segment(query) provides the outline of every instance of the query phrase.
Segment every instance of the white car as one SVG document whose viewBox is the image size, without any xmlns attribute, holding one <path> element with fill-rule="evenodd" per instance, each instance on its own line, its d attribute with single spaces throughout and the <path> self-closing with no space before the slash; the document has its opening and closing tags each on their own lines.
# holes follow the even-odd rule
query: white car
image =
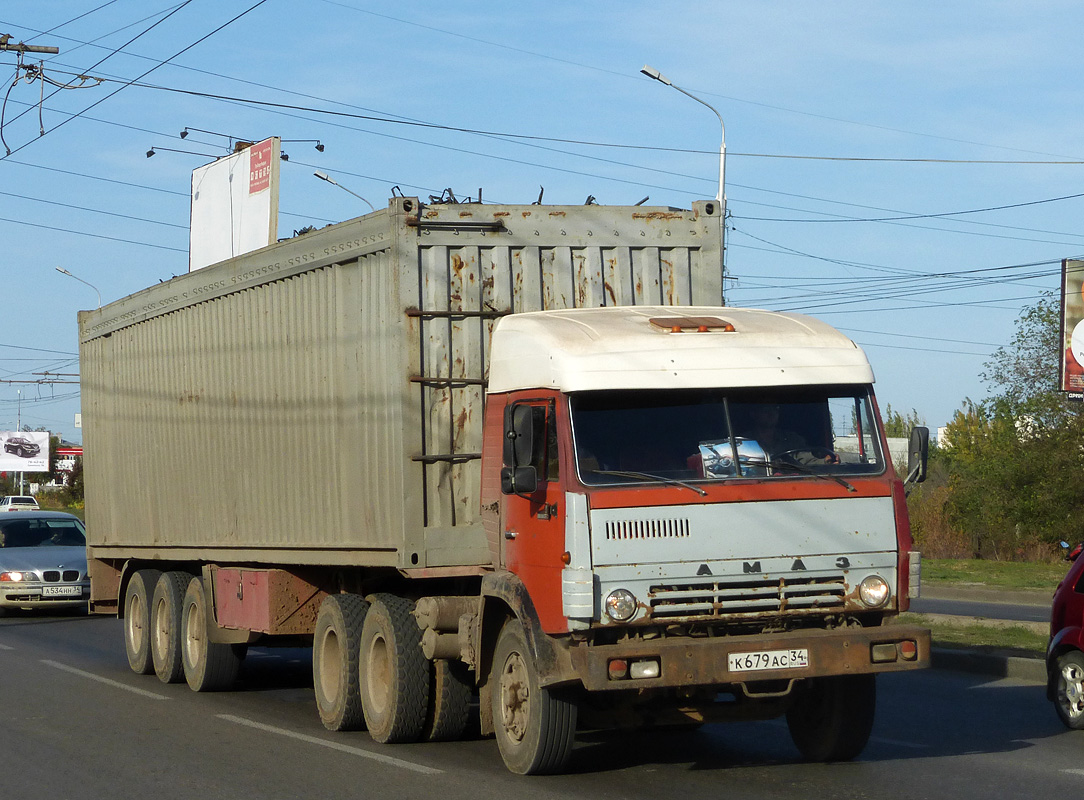
<svg viewBox="0 0 1084 800">
<path fill-rule="evenodd" d="M 39 510 L 39 505 L 33 496 L 6 496 L 0 499 L 0 513 L 14 511 L 34 511 Z"/>
</svg>

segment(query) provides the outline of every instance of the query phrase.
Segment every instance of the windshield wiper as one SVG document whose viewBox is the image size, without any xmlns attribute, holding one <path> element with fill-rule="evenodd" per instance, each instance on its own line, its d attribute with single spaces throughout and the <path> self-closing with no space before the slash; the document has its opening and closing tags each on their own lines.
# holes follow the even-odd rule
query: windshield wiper
<svg viewBox="0 0 1084 800">
<path fill-rule="evenodd" d="M 595 474 L 637 478 L 645 480 L 652 480 L 689 489 L 697 493 L 701 496 L 706 496 L 707 492 L 699 487 L 684 481 L 668 477 L 656 475 L 644 472 L 620 470 L 589 470 Z"/>
<path fill-rule="evenodd" d="M 782 461 L 771 459 L 764 461 L 759 459 L 754 461 L 750 459 L 750 463 L 765 464 L 773 469 L 792 470 L 804 474 L 827 480 L 832 480 L 844 487 L 850 492 L 857 492 L 856 488 L 841 477 L 835 474 L 818 472 L 806 465 L 787 461 Z"/>
</svg>

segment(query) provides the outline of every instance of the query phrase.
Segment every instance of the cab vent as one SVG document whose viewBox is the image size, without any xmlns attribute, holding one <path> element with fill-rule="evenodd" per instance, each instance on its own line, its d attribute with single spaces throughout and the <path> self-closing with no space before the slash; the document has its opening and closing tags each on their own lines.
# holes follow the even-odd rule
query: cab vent
<svg viewBox="0 0 1084 800">
<path fill-rule="evenodd" d="M 648 519 L 646 520 L 625 520 L 607 521 L 605 528 L 605 535 L 607 540 L 643 540 L 685 538 L 690 535 L 690 523 L 688 519 Z"/>
</svg>

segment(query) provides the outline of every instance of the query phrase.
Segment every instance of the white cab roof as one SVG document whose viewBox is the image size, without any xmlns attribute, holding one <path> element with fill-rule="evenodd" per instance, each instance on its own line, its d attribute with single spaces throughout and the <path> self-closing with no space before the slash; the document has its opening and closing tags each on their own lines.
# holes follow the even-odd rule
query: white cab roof
<svg viewBox="0 0 1084 800">
<path fill-rule="evenodd" d="M 611 389 L 741 387 L 832 384 L 871 384 L 875 377 L 862 349 L 836 329 L 814 318 L 797 314 L 725 307 L 636 306 L 580 309 L 513 314 L 499 320 L 493 334 L 488 392 L 493 393 L 536 388 L 552 388 L 567 392 Z"/>
</svg>

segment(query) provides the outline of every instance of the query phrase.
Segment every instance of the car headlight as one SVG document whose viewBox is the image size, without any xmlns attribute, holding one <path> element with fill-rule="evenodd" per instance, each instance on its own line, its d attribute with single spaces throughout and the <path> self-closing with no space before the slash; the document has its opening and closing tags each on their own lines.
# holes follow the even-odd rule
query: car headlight
<svg viewBox="0 0 1084 800">
<path fill-rule="evenodd" d="M 637 608 L 637 601 L 632 593 L 624 589 L 615 589 L 605 598 L 604 605 L 606 613 L 611 619 L 617 622 L 625 622 L 633 617 Z"/>
<path fill-rule="evenodd" d="M 22 582 L 27 578 L 26 573 L 16 571 L 0 572 L 0 582 Z"/>
<path fill-rule="evenodd" d="M 884 605 L 888 601 L 890 594 L 890 589 L 886 581 L 881 577 L 877 575 L 870 575 L 863 579 L 859 587 L 859 596 L 862 603 L 870 608 L 878 608 Z"/>
</svg>

